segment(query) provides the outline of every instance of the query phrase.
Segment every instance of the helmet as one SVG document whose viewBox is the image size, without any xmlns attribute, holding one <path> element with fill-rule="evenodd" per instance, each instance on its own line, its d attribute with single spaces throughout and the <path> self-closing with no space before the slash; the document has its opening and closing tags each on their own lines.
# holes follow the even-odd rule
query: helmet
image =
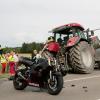
<svg viewBox="0 0 100 100">
<path fill-rule="evenodd" d="M 51 42 L 55 41 L 54 37 L 53 36 L 49 36 L 51 37 L 48 37 L 47 42 Z"/>
</svg>

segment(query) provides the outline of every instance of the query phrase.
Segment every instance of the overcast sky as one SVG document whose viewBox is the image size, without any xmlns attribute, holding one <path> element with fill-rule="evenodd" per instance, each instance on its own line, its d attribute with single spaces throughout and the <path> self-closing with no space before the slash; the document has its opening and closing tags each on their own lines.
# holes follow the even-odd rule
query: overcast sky
<svg viewBox="0 0 100 100">
<path fill-rule="evenodd" d="M 100 0 L 0 0 L 0 43 L 3 47 L 6 46 L 13 46 L 11 47 L 18 46 L 22 46 L 20 45 L 24 42 L 26 42 L 39 41 L 37 42 L 45 41 L 48 35 L 50 35 L 51 34 L 47 32 L 49 31 L 57 26 L 65 24 L 72 22 L 76 22 L 81 24 L 86 28 L 92 28 L 90 29 L 100 28 Z M 99 33 L 100 31 L 96 33 L 98 34 Z"/>
</svg>

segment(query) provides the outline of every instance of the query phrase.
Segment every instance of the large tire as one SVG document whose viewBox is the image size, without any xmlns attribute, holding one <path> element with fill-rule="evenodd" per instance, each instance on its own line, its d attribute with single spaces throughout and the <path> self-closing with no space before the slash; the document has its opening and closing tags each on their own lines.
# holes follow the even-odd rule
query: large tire
<svg viewBox="0 0 100 100">
<path fill-rule="evenodd" d="M 83 73 L 87 74 L 88 73 L 92 73 L 94 69 L 94 63 L 95 65 L 94 61 L 95 63 L 94 58 L 94 54 L 92 53 L 92 49 L 88 43 L 84 41 L 82 41 L 80 42 L 69 50 L 68 57 L 70 67 L 72 67 L 73 71 L 77 73 Z"/>
<path fill-rule="evenodd" d="M 55 86 L 55 82 L 52 86 L 49 82 L 47 85 L 47 89 L 49 94 L 54 95 L 56 95 L 60 93 L 63 87 L 63 76 L 61 75 L 54 75 L 56 79 L 56 84 Z"/>
<path fill-rule="evenodd" d="M 21 79 L 16 75 L 15 76 L 13 82 L 14 88 L 17 90 L 24 90 L 27 86 L 27 82 L 25 80 Z"/>
</svg>

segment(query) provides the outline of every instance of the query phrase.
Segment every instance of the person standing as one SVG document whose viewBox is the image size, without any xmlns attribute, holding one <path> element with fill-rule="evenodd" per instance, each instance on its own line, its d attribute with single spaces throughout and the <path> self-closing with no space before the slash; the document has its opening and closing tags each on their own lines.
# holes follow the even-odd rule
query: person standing
<svg viewBox="0 0 100 100">
<path fill-rule="evenodd" d="M 2 47 L 1 46 L 0 44 L 0 55 L 2 55 L 3 51 Z"/>
<path fill-rule="evenodd" d="M 15 64 L 14 53 L 15 52 L 11 51 L 9 57 L 8 58 L 9 64 L 9 68 L 10 78 L 8 79 L 12 80 L 15 74 Z"/>
<path fill-rule="evenodd" d="M 18 53 L 17 55 L 14 51 L 13 54 L 13 55 L 15 63 L 15 68 L 14 66 L 15 70 L 17 69 L 17 65 L 19 60 Z"/>
<path fill-rule="evenodd" d="M 1 56 L 0 54 L 0 60 L 2 68 L 1 70 L 1 74 L 5 73 L 5 70 L 7 65 L 7 61 L 5 55 L 6 54 L 2 54 Z"/>
<path fill-rule="evenodd" d="M 37 50 L 33 50 L 32 59 L 36 59 L 41 58 L 41 52 L 40 54 L 41 51 L 38 52 Z"/>
<path fill-rule="evenodd" d="M 38 53 L 37 50 L 33 50 L 32 55 L 32 59 L 34 59 L 34 56 L 35 58 Z"/>
</svg>

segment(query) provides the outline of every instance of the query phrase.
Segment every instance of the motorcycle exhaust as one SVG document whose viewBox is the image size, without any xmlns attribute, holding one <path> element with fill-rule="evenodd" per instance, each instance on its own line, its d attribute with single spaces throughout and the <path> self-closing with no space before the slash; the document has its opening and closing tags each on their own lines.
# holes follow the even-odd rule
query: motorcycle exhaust
<svg viewBox="0 0 100 100">
<path fill-rule="evenodd" d="M 28 82 L 29 87 L 30 86 L 39 87 L 39 84 L 35 84 L 35 83 Z M 26 81 L 28 80 L 21 74 L 21 72 L 18 73 L 18 74 L 18 76 L 19 76 Z"/>
<path fill-rule="evenodd" d="M 21 73 L 22 72 L 18 72 L 18 77 L 19 75 L 22 79 L 27 80 Z"/>
</svg>

